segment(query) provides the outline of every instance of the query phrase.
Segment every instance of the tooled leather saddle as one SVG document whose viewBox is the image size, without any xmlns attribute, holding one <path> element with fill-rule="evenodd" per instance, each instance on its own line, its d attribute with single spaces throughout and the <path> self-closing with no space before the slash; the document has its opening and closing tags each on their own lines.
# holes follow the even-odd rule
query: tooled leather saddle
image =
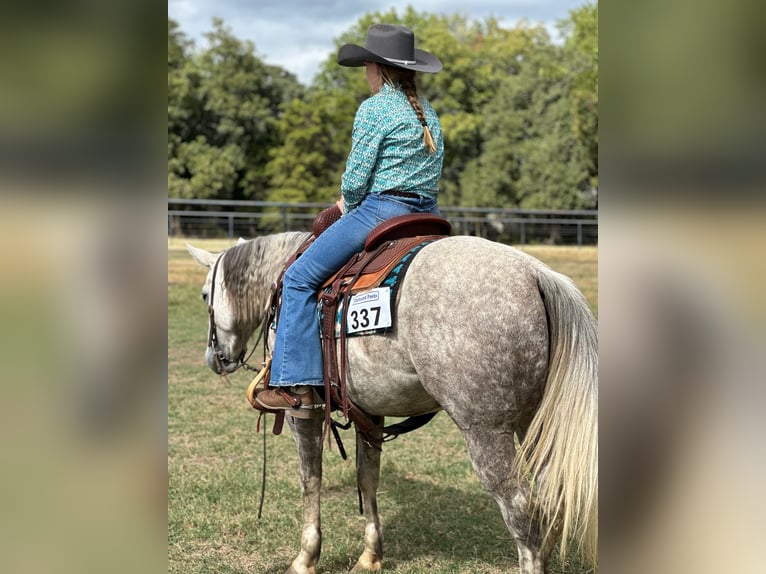
<svg viewBox="0 0 766 574">
<path fill-rule="evenodd" d="M 317 294 L 321 312 L 321 334 L 324 370 L 324 401 L 329 406 L 325 410 L 325 434 L 329 428 L 336 434 L 330 411 L 339 410 L 348 421 L 355 425 L 369 443 L 379 447 L 385 438 L 391 438 L 418 428 L 430 420 L 434 414 L 417 416 L 390 427 L 381 428 L 373 422 L 371 417 L 353 403 L 347 394 L 347 332 L 346 328 L 351 297 L 378 287 L 407 254 L 412 254 L 421 246 L 448 236 L 452 227 L 446 219 L 430 214 L 412 214 L 392 218 L 380 224 L 370 232 L 363 250 L 354 255 L 338 272 L 327 280 Z M 309 246 L 321 233 L 341 216 L 340 210 L 335 206 L 321 212 L 314 221 L 312 236 L 289 258 L 272 289 L 272 298 L 264 325 L 264 330 L 278 317 L 281 298 L 282 279 L 286 270 Z M 339 316 L 341 329 L 335 325 Z M 299 413 L 287 412 L 294 416 Z"/>
</svg>

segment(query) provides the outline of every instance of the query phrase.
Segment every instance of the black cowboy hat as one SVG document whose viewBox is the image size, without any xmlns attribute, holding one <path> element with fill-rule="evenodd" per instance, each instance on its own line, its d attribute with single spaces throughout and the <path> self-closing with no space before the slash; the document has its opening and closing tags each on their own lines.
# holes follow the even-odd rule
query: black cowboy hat
<svg viewBox="0 0 766 574">
<path fill-rule="evenodd" d="M 436 73 L 442 70 L 442 64 L 439 59 L 430 53 L 414 47 L 414 32 L 405 26 L 385 24 L 376 24 L 369 27 L 364 48 L 354 44 L 347 44 L 341 47 L 338 53 L 338 63 L 343 66 L 356 67 L 363 66 L 367 60 L 398 68 L 430 73 Z"/>
</svg>

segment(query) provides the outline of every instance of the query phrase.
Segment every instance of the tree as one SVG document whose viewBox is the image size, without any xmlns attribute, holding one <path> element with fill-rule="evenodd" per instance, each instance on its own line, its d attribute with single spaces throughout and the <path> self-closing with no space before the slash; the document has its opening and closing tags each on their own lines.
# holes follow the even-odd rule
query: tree
<svg viewBox="0 0 766 574">
<path fill-rule="evenodd" d="M 178 23 L 168 18 L 168 161 L 176 157 L 178 145 L 187 137 L 185 131 L 188 121 L 190 110 L 194 104 L 189 100 L 191 89 L 185 69 L 189 60 L 188 52 L 193 45 L 178 28 Z"/>
<path fill-rule="evenodd" d="M 501 28 L 496 20 L 490 18 L 484 22 L 469 23 L 463 17 L 451 17 L 443 20 L 441 27 L 429 32 L 434 36 L 434 48 L 448 66 L 444 74 L 437 75 L 424 82 L 425 91 L 440 116 L 445 134 L 445 162 L 442 183 L 442 196 L 445 202 L 452 205 L 475 205 L 474 200 L 465 194 L 461 175 L 484 151 L 487 139 L 495 130 L 495 125 L 486 123 L 485 109 L 494 99 L 507 78 L 518 74 L 522 62 L 529 58 L 531 54 L 550 43 L 547 32 L 540 26 L 530 26 L 524 21 L 509 29 Z"/>
<path fill-rule="evenodd" d="M 585 146 L 588 152 L 588 167 L 591 186 L 596 190 L 598 186 L 598 4 L 588 4 L 570 12 L 569 17 L 558 24 L 565 38 L 564 51 L 567 67 L 574 76 L 574 85 L 570 97 L 573 119 L 573 128 L 580 143 Z"/>
<path fill-rule="evenodd" d="M 236 39 L 220 19 L 214 19 L 214 29 L 207 34 L 208 49 L 184 59 L 178 57 L 179 49 L 183 55 L 185 45 L 169 20 L 169 118 L 168 133 L 169 166 L 168 183 L 171 196 L 247 199 L 264 199 L 268 192 L 268 178 L 265 172 L 270 150 L 279 140 L 277 125 L 281 104 L 301 94 L 302 88 L 293 75 L 280 68 L 263 63 L 256 55 L 253 42 Z"/>
<path fill-rule="evenodd" d="M 270 189 L 267 199 L 273 201 L 316 202 L 323 201 L 332 202 L 339 196 L 340 179 L 350 147 L 350 137 L 356 105 L 353 95 L 337 90 L 314 89 L 306 99 L 294 99 L 284 105 L 284 111 L 277 126 L 281 136 L 281 144 L 271 150 L 271 159 L 265 168 L 270 180 Z"/>
<path fill-rule="evenodd" d="M 168 71 L 181 69 L 188 58 L 187 53 L 193 43 L 187 39 L 184 34 L 180 30 L 177 22 L 169 18 L 168 19 Z"/>
<path fill-rule="evenodd" d="M 482 124 L 486 126 L 482 153 L 465 168 L 460 178 L 465 200 L 472 205 L 498 205 L 511 207 L 572 209 L 590 206 L 587 161 L 587 152 L 573 129 L 573 117 L 569 97 L 574 81 L 561 65 L 562 50 L 550 45 L 538 49 L 526 59 L 521 60 L 518 73 L 503 81 L 494 99 L 484 108 Z"/>
</svg>

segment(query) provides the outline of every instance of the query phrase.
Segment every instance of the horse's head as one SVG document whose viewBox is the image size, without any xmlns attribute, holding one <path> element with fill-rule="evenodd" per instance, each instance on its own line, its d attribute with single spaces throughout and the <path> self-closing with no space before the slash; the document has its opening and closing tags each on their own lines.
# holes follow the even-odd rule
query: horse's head
<svg viewBox="0 0 766 574">
<path fill-rule="evenodd" d="M 188 251 L 198 263 L 209 270 L 202 291 L 202 298 L 208 306 L 209 322 L 206 364 L 219 375 L 232 372 L 241 366 L 248 367 L 245 357 L 247 341 L 262 322 L 266 309 L 271 300 L 272 286 L 289 257 L 311 235 L 303 232 L 287 232 L 248 240 L 240 239 L 235 246 L 221 253 L 211 253 L 187 244 Z"/>
<path fill-rule="evenodd" d="M 254 329 L 246 317 L 241 317 L 231 289 L 226 285 L 225 252 L 213 253 L 187 244 L 188 251 L 198 263 L 209 270 L 201 292 L 201 297 L 208 307 L 209 319 L 207 345 L 205 353 L 206 365 L 217 374 L 231 373 L 242 365 L 246 351 L 246 343 Z"/>
</svg>

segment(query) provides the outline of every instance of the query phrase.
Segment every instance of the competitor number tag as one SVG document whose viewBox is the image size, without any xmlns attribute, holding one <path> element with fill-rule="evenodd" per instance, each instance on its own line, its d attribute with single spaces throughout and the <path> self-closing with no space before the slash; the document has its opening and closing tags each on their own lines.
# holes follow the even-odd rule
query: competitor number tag
<svg viewBox="0 0 766 574">
<path fill-rule="evenodd" d="M 347 317 L 347 334 L 374 329 L 390 327 L 392 323 L 390 308 L 390 287 L 382 287 L 354 295 L 350 299 Z"/>
</svg>

